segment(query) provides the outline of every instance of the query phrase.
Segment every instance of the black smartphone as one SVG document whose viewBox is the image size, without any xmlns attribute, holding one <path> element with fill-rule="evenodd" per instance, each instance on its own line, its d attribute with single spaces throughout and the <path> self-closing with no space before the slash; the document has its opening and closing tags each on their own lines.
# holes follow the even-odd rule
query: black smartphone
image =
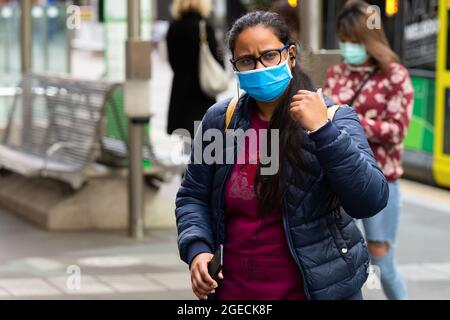
<svg viewBox="0 0 450 320">
<path fill-rule="evenodd" d="M 213 259 L 209 262 L 208 267 L 208 271 L 210 275 L 214 280 L 218 282 L 219 280 L 218 276 L 221 271 L 222 271 L 223 265 L 223 245 L 220 245 L 218 249 L 214 255 Z"/>
</svg>

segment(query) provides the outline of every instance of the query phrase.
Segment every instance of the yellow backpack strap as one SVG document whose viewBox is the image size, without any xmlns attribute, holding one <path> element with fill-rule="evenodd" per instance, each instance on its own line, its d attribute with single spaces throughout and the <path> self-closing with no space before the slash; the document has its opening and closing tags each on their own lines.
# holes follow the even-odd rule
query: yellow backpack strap
<svg viewBox="0 0 450 320">
<path fill-rule="evenodd" d="M 225 130 L 228 130 L 236 108 L 238 100 L 237 98 L 233 98 L 230 102 L 227 108 L 226 115 Z"/>
<path fill-rule="evenodd" d="M 328 114 L 328 118 L 331 122 L 333 120 L 335 115 L 337 111 L 340 107 L 340 105 L 335 105 L 327 109 Z"/>
</svg>

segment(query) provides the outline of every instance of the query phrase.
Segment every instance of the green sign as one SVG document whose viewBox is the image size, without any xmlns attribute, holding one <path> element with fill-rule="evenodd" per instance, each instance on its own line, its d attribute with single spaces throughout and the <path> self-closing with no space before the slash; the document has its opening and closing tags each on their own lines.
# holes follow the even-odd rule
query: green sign
<svg viewBox="0 0 450 320">
<path fill-rule="evenodd" d="M 436 80 L 418 77 L 411 77 L 415 92 L 414 107 L 413 115 L 405 142 L 405 147 L 410 150 L 423 152 L 432 154 L 434 147 L 434 130 L 435 126 L 434 122 L 435 110 L 435 81 Z"/>
</svg>

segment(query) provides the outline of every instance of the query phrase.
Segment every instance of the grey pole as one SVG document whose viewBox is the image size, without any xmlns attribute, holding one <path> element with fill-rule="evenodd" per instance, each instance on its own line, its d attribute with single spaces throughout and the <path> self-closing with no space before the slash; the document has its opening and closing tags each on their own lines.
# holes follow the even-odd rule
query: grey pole
<svg viewBox="0 0 450 320">
<path fill-rule="evenodd" d="M 128 180 L 129 186 L 128 190 L 129 194 L 128 198 L 129 204 L 129 236 L 136 239 L 142 239 L 144 236 L 144 186 L 142 166 L 142 137 L 143 127 L 148 123 L 148 119 L 130 117 L 128 129 L 129 133 L 129 156 L 129 167 Z M 141 31 L 140 33 L 141 19 L 140 0 L 128 0 L 128 42 L 140 39 Z M 133 80 L 133 76 L 129 70 L 132 63 L 132 57 L 127 49 L 126 63 L 127 69 L 127 80 Z"/>
<path fill-rule="evenodd" d="M 5 37 L 6 39 L 4 47 L 5 51 L 4 50 L 5 65 L 4 63 L 5 69 L 5 73 L 7 74 L 11 73 L 10 61 L 11 59 L 11 49 L 12 41 L 11 28 L 12 22 L 11 24 L 12 18 L 10 17 L 8 18 L 4 18 L 5 32 Z M 0 17 L 0 19 L 4 19 L 2 18 Z"/>
<path fill-rule="evenodd" d="M 158 15 L 158 9 L 159 9 L 158 5 L 158 1 L 152 1 L 152 10 L 151 8 L 153 15 L 153 16 L 152 20 L 154 21 L 158 19 L 159 18 Z"/>
<path fill-rule="evenodd" d="M 340 62 L 340 55 L 339 51 L 333 50 L 323 50 L 323 32 L 324 28 L 323 17 L 323 8 L 324 4 L 323 0 L 301 0 L 299 8 L 299 14 L 301 22 L 301 37 L 302 49 L 301 60 L 305 71 L 309 74 L 314 85 L 319 88 L 323 85 L 323 80 L 326 76 L 326 72 L 332 65 Z M 332 5 L 331 1 L 326 5 Z"/>
<path fill-rule="evenodd" d="M 32 0 L 20 0 L 21 6 L 21 69 L 22 73 L 26 73 L 31 71 L 32 67 L 32 18 L 31 14 L 32 4 Z"/>
<path fill-rule="evenodd" d="M 129 40 L 135 40 L 140 38 L 141 34 L 141 15 L 140 17 L 141 9 L 140 0 L 128 0 L 128 36 Z"/>
<path fill-rule="evenodd" d="M 65 28 L 65 37 L 66 57 L 66 70 L 67 74 L 71 74 L 72 72 L 72 41 L 74 37 L 74 32 L 75 31 L 70 28 Z M 73 1 L 71 1 L 65 4 L 67 5 L 64 7 L 66 13 L 68 8 L 68 7 L 73 5 Z"/>
<path fill-rule="evenodd" d="M 21 68 L 22 74 L 28 73 L 32 71 L 32 17 L 31 13 L 32 9 L 32 0 L 24 0 L 20 2 L 21 4 L 21 17 L 20 22 L 21 28 L 20 32 Z M 31 123 L 33 114 L 32 112 L 30 99 L 25 95 L 22 100 L 22 124 L 24 129 L 22 132 L 22 137 L 23 141 L 27 141 L 26 136 L 27 138 L 30 134 Z M 26 86 L 30 85 L 26 80 L 24 84 Z M 28 88 L 23 88 L 26 90 Z"/>
<path fill-rule="evenodd" d="M 44 13 L 42 21 L 43 25 L 44 41 L 44 67 L 46 71 L 47 69 L 48 71 L 50 62 L 49 57 L 49 46 L 48 25 L 49 18 L 48 17 L 48 6 L 44 6 Z"/>
<path fill-rule="evenodd" d="M 144 237 L 144 195 L 143 184 L 144 186 L 142 167 L 142 144 L 143 140 L 142 138 L 143 126 L 149 121 L 134 118 L 130 118 L 129 125 L 129 177 L 128 175 L 129 183 L 129 236 L 133 238 L 140 239 Z"/>
<path fill-rule="evenodd" d="M 322 42 L 323 20 L 322 12 L 323 6 L 323 0 L 301 0 L 299 8 L 300 12 L 301 26 L 301 40 L 303 44 L 313 52 L 316 52 L 322 49 Z"/>
</svg>

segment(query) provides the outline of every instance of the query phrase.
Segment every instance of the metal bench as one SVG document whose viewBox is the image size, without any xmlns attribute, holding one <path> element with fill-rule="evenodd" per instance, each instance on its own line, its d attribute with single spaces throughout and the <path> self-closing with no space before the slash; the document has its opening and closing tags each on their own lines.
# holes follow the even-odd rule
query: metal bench
<svg viewBox="0 0 450 320">
<path fill-rule="evenodd" d="M 9 170 L 28 177 L 38 176 L 53 178 L 68 183 L 75 189 L 79 189 L 86 180 L 84 169 L 95 161 L 101 149 L 102 121 L 104 117 L 105 107 L 113 92 L 120 85 L 103 81 L 88 81 L 42 74 L 25 74 L 20 83 L 9 115 L 8 124 L 0 143 L 0 166 Z"/>
<path fill-rule="evenodd" d="M 69 184 L 76 191 L 87 181 L 86 169 L 95 162 L 122 167 L 126 166 L 128 157 L 126 117 L 113 98 L 115 91 L 123 89 L 120 84 L 103 81 L 89 81 L 45 74 L 25 74 L 17 88 L 9 91 L 15 97 L 9 114 L 7 127 L 0 141 L 0 167 L 28 177 L 47 177 L 59 180 Z M 144 171 L 146 182 L 154 186 L 154 181 L 168 181 L 174 176 L 183 172 L 186 166 L 180 164 L 173 164 L 168 154 L 156 152 L 147 135 L 143 151 L 144 158 L 152 163 L 152 169 Z M 107 120 L 120 134 L 121 140 L 107 137 L 106 132 Z M 108 120 L 105 115 L 107 108 L 112 108 L 113 118 Z"/>
</svg>

